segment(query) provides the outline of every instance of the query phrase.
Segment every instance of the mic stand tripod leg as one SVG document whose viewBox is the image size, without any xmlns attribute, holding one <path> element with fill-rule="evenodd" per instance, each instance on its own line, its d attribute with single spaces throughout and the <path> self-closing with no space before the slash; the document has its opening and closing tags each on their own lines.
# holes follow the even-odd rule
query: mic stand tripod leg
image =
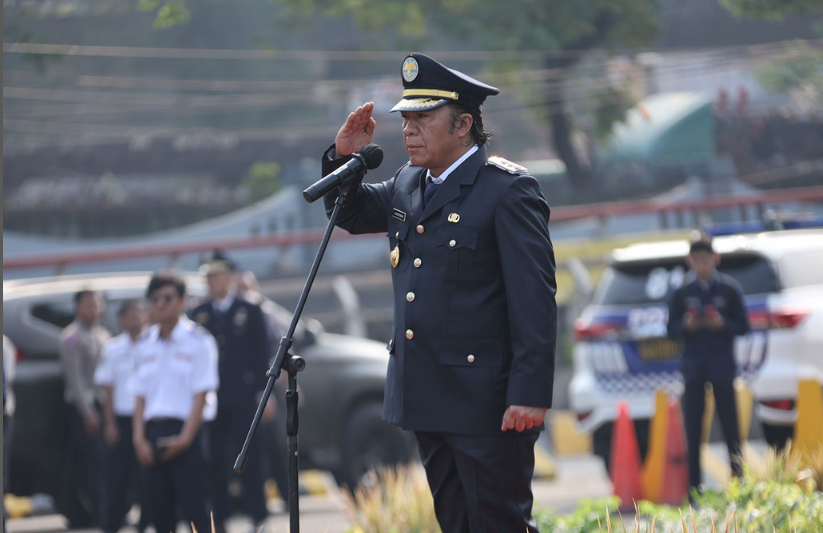
<svg viewBox="0 0 823 533">
<path fill-rule="evenodd" d="M 305 361 L 299 357 L 292 356 L 287 364 L 288 386 L 286 393 L 286 420 L 287 446 L 289 457 L 288 463 L 289 479 L 289 497 L 290 531 L 299 532 L 299 465 L 298 440 L 299 418 L 298 413 L 299 395 L 296 374 L 305 367 Z"/>
</svg>

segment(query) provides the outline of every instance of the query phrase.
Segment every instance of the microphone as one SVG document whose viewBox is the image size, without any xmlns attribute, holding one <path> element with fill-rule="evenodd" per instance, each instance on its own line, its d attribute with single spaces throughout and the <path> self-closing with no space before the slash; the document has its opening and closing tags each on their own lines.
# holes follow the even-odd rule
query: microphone
<svg viewBox="0 0 823 533">
<path fill-rule="evenodd" d="M 330 191 L 338 187 L 346 185 L 357 178 L 362 178 L 367 170 L 376 169 L 383 161 L 383 150 L 376 144 L 368 144 L 357 153 L 352 154 L 352 159 L 331 173 L 317 181 L 303 191 L 304 199 L 310 203 L 322 197 Z"/>
</svg>

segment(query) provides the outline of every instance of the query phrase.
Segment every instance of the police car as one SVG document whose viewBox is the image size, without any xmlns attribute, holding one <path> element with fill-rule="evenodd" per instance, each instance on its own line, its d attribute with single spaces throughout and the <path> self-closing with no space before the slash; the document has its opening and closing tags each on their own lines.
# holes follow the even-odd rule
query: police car
<svg viewBox="0 0 823 533">
<path fill-rule="evenodd" d="M 683 345 L 667 337 L 668 299 L 689 274 L 685 262 L 690 243 L 683 240 L 629 246 L 615 251 L 590 304 L 575 323 L 574 375 L 569 387 L 571 408 L 576 412 L 580 428 L 592 433 L 594 453 L 603 458 L 608 469 L 613 424 L 619 400 L 626 400 L 635 425 L 642 454 L 646 453 L 650 418 L 653 414 L 655 394 L 660 389 L 679 396 L 684 388 L 679 368 Z M 796 415 L 795 404 L 799 380 L 809 378 L 823 381 L 823 228 L 742 233 L 715 237 L 712 244 L 721 257 L 720 271 L 736 279 L 742 286 L 752 329 L 748 335 L 737 338 L 735 350 L 739 374 L 750 386 L 754 394 L 756 416 L 761 421 L 765 438 L 770 445 L 780 446 L 791 436 Z"/>
</svg>

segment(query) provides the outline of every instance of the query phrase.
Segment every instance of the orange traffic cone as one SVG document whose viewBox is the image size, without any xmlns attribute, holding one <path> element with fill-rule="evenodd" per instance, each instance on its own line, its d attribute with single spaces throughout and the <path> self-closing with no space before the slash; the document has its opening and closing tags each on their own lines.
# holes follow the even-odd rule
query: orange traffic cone
<svg viewBox="0 0 823 533">
<path fill-rule="evenodd" d="M 664 471 L 666 460 L 666 444 L 668 428 L 668 395 L 661 389 L 656 392 L 655 403 L 655 411 L 650 423 L 648 452 L 643 467 L 641 478 L 644 497 L 652 502 L 659 503 L 659 496 L 664 483 Z"/>
<path fill-rule="evenodd" d="M 612 437 L 610 475 L 613 486 L 613 494 L 621 500 L 620 510 L 634 510 L 635 502 L 642 500 L 642 487 L 640 475 L 640 465 L 639 450 L 634 425 L 628 413 L 628 404 L 624 401 L 620 401 L 618 405 L 618 416 L 615 422 Z"/>
<path fill-rule="evenodd" d="M 666 459 L 664 470 L 662 489 L 659 496 L 658 503 L 679 506 L 683 505 L 688 495 L 689 482 L 688 477 L 688 469 L 684 429 L 680 407 L 677 399 L 671 398 L 668 405 L 668 423 L 666 443 Z"/>
</svg>

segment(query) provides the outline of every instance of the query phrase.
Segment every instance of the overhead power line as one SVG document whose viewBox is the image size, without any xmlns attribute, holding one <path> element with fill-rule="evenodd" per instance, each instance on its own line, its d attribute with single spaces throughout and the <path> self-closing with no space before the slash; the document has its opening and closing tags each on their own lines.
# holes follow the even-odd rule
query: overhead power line
<svg viewBox="0 0 823 533">
<path fill-rule="evenodd" d="M 296 60 L 322 60 L 345 61 L 379 60 L 394 61 L 406 54 L 406 51 L 354 50 L 294 50 L 270 49 L 264 50 L 151 47 L 113 46 L 3 42 L 3 53 L 50 55 L 85 56 L 128 58 L 169 59 L 234 60 L 269 60 L 273 59 Z M 558 50 L 496 51 L 480 50 L 458 51 L 452 50 L 432 51 L 431 54 L 445 60 L 475 60 L 518 59 L 528 56 L 539 58 L 551 57 L 560 58 L 574 58 L 590 54 L 592 50 Z M 792 40 L 754 45 L 736 45 L 720 48 L 720 50 L 747 50 L 753 53 L 759 53 L 777 47 L 791 46 Z M 719 48 L 686 49 L 681 52 L 694 54 L 715 53 Z M 612 52 L 617 53 L 637 53 L 651 50 L 643 49 L 620 49 Z M 823 46 L 823 39 L 803 41 L 811 46 Z"/>
</svg>

